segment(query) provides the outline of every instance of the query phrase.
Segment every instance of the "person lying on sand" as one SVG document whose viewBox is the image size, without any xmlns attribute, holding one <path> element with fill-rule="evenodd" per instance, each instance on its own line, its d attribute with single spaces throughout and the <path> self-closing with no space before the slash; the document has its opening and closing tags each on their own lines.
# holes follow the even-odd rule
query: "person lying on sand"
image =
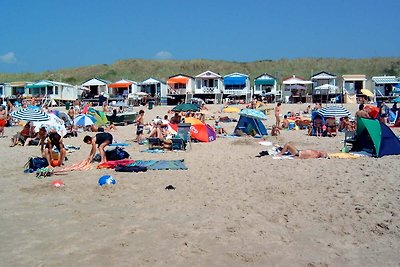
<svg viewBox="0 0 400 267">
<path fill-rule="evenodd" d="M 276 156 L 279 157 L 283 155 L 284 153 L 288 151 L 291 155 L 300 159 L 304 159 L 321 158 L 327 158 L 328 156 L 327 152 L 319 150 L 301 150 L 297 149 L 294 145 L 289 142 L 285 144 L 283 148 Z"/>
</svg>

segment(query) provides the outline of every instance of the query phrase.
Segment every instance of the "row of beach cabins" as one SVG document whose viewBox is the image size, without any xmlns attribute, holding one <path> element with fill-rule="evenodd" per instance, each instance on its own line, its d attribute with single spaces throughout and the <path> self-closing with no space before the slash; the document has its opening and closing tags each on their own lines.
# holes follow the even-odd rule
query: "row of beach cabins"
<svg viewBox="0 0 400 267">
<path fill-rule="evenodd" d="M 4 98 L 14 99 L 18 96 L 31 97 L 41 97 L 52 104 L 83 98 L 94 101 L 101 95 L 105 95 L 110 99 L 119 100 L 123 99 L 129 101 L 145 96 L 158 99 L 162 105 L 190 102 L 192 98 L 199 98 L 208 103 L 222 103 L 225 98 L 234 98 L 246 103 L 255 97 L 262 98 L 269 103 L 279 101 L 287 103 L 336 102 L 355 103 L 358 97 L 363 95 L 360 89 L 368 89 L 373 93 L 377 100 L 389 100 L 394 97 L 393 91 L 400 90 L 400 78 L 393 76 L 374 76 L 369 81 L 365 75 L 342 75 L 340 86 L 336 75 L 323 71 L 315 74 L 308 80 L 295 75 L 283 79 L 282 83 L 278 84 L 278 79 L 267 73 L 263 73 L 251 81 L 248 75 L 240 73 L 232 73 L 224 76 L 208 70 L 194 77 L 183 74 L 173 75 L 165 81 L 150 77 L 144 81 L 138 82 L 125 79 L 113 82 L 98 78 L 92 78 L 79 85 L 72 85 L 57 81 L 43 80 L 35 82 L 20 82 L 0 83 L 0 95 Z"/>
</svg>

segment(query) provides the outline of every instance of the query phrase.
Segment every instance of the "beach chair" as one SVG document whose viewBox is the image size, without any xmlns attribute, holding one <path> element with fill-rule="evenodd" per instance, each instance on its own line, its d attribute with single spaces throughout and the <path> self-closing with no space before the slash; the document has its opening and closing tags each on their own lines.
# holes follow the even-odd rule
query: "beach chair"
<svg viewBox="0 0 400 267">
<path fill-rule="evenodd" d="M 347 131 L 346 129 L 345 133 L 345 137 L 343 143 L 344 141 L 344 149 L 348 149 L 349 144 L 351 146 L 350 149 L 350 151 L 353 145 L 356 141 L 356 131 Z"/>
<path fill-rule="evenodd" d="M 159 138 L 152 137 L 148 138 L 148 145 L 149 149 L 163 149 L 163 143 L 161 139 Z"/>
<path fill-rule="evenodd" d="M 172 141 L 172 150 L 186 150 L 188 143 L 190 146 L 190 140 L 191 142 L 190 135 L 190 130 L 191 124 L 189 123 L 179 123 L 178 125 L 177 134 L 171 139 Z"/>
</svg>

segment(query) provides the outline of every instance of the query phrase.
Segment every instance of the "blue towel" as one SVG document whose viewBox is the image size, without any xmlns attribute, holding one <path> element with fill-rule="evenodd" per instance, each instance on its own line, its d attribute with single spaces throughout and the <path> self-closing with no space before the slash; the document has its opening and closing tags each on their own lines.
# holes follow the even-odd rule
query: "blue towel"
<svg viewBox="0 0 400 267">
<path fill-rule="evenodd" d="M 188 169 L 184 163 L 183 159 L 179 160 L 138 160 L 133 163 L 128 165 L 129 166 L 134 166 L 147 167 L 149 171 L 150 170 L 186 170 Z"/>
<path fill-rule="evenodd" d="M 126 143 L 125 143 L 114 143 L 107 145 L 110 146 L 114 146 L 125 147 L 130 145 Z"/>
</svg>

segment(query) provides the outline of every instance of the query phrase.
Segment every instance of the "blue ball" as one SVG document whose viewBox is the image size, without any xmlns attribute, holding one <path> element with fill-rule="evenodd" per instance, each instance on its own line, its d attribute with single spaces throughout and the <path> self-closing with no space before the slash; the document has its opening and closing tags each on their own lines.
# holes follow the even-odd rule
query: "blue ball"
<svg viewBox="0 0 400 267">
<path fill-rule="evenodd" d="M 111 176 L 109 175 L 105 175 L 101 177 L 100 177 L 98 181 L 98 183 L 101 187 L 102 186 L 106 184 L 116 184 L 116 180 Z"/>
</svg>

